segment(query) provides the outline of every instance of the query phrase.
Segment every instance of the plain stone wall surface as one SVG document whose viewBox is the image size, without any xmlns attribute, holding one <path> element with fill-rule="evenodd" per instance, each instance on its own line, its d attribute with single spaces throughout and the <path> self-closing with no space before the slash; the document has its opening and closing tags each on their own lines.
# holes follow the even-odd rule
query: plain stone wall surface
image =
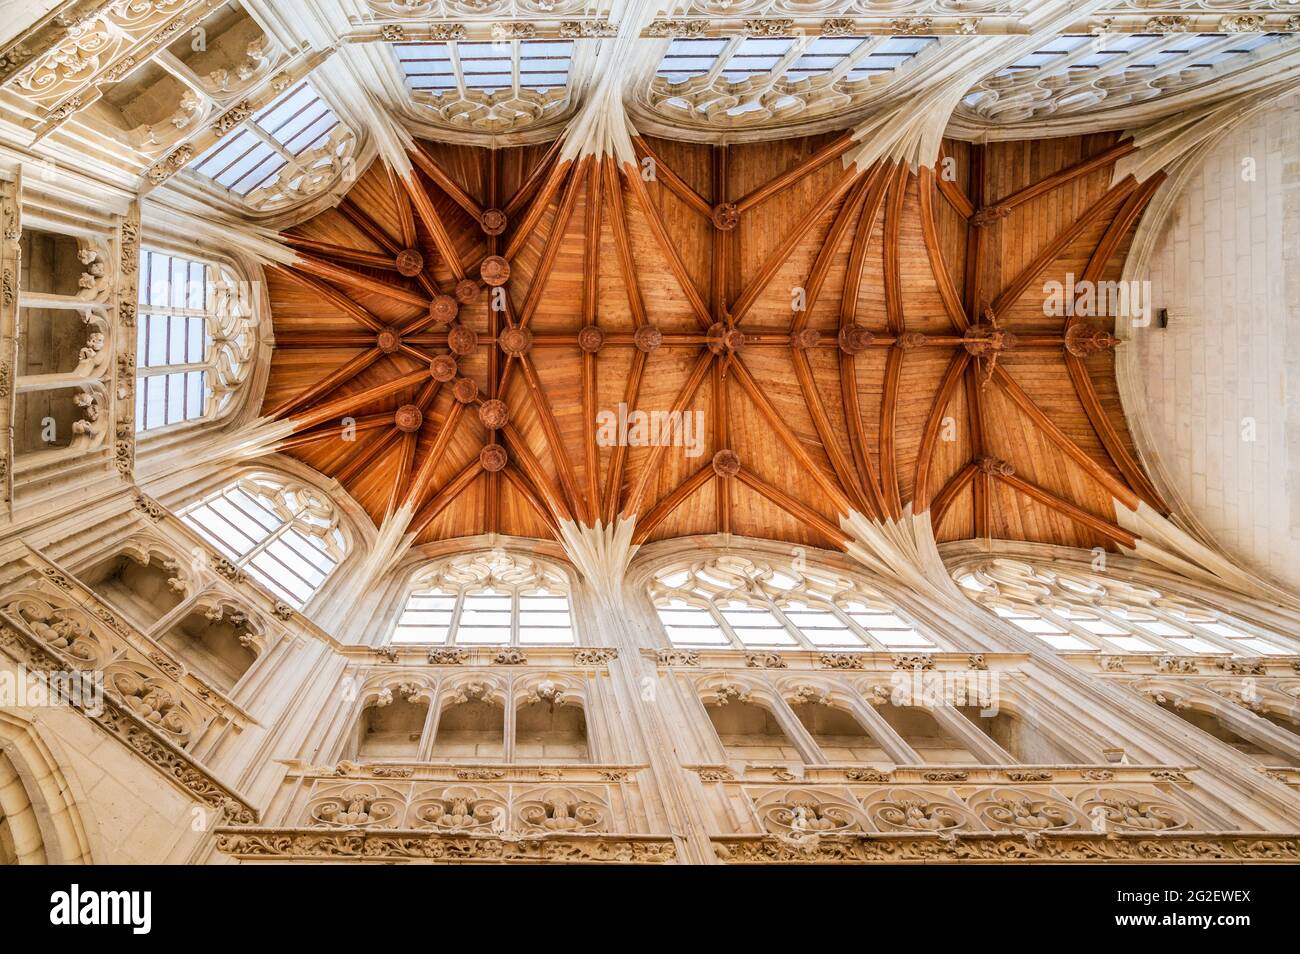
<svg viewBox="0 0 1300 954">
<path fill-rule="evenodd" d="M 1150 274 L 1154 307 L 1169 309 L 1169 328 L 1134 329 L 1130 347 L 1137 348 L 1145 399 L 1128 408 L 1130 415 L 1142 415 L 1161 463 L 1189 512 L 1232 557 L 1292 587 L 1300 587 L 1300 96 L 1291 96 L 1237 127 L 1215 147 L 1187 183 L 1153 255 Z M 1243 177 L 1245 159 L 1254 159 L 1254 182 Z"/>
</svg>

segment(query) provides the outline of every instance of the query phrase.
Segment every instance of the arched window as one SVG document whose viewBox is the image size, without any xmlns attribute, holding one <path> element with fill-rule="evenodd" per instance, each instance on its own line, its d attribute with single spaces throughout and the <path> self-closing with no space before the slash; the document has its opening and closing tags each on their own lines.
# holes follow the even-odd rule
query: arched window
<svg viewBox="0 0 1300 954">
<path fill-rule="evenodd" d="M 501 132 L 539 123 L 564 110 L 572 100 L 572 68 L 577 51 L 571 39 L 511 39 L 481 41 L 398 42 L 391 46 L 412 98 L 439 122 L 464 127 L 475 132 Z"/>
<path fill-rule="evenodd" d="M 931 36 L 886 37 L 862 35 L 854 36 L 812 37 L 786 36 L 695 37 L 675 38 L 667 46 L 648 91 L 648 102 L 657 112 L 674 119 L 728 126 L 752 126 L 797 116 L 804 119 L 860 105 L 888 85 L 896 72 L 939 50 L 941 41 Z"/>
<path fill-rule="evenodd" d="M 786 569 L 740 556 L 725 555 L 703 562 L 670 565 L 657 572 L 650 584 L 651 597 L 670 641 L 676 646 L 754 649 L 771 648 L 841 649 L 846 648 L 890 650 L 934 648 L 934 642 L 919 632 L 886 598 L 854 581 L 821 568 Z"/>
<path fill-rule="evenodd" d="M 321 192 L 335 182 L 356 149 L 356 137 L 310 83 L 303 80 L 251 115 L 243 124 L 229 130 L 195 160 L 191 170 L 225 190 L 234 201 L 241 201 L 251 209 L 268 211 Z"/>
<path fill-rule="evenodd" d="M 1151 585 L 1128 582 L 1111 577 L 1102 577 L 1073 566 L 1049 567 L 1008 559 L 992 559 L 976 565 L 963 565 L 953 575 L 970 597 L 1003 619 L 1062 652 L 1167 653 L 1186 655 L 1230 654 L 1239 656 L 1290 655 L 1300 651 L 1283 637 L 1204 604 L 1162 592 Z"/>
<path fill-rule="evenodd" d="M 482 645 L 572 645 L 575 641 L 570 611 L 568 582 L 561 570 L 525 556 L 495 551 L 476 555 L 452 557 L 439 562 L 417 574 L 392 638 L 393 643 L 426 643 L 467 646 Z"/>
<path fill-rule="evenodd" d="M 1047 44 L 973 86 L 964 98 L 964 108 L 985 120 L 1002 123 L 1098 111 L 1183 92 L 1215 80 L 1223 80 L 1266 57 L 1284 51 L 1283 35 L 1262 33 L 1226 33 L 1161 32 L 1118 35 L 1063 34 L 1052 38 Z"/>
<path fill-rule="evenodd" d="M 470 42 L 400 43 L 394 45 L 398 60 L 412 90 L 427 91 L 437 95 L 445 91 L 479 90 L 489 95 L 500 91 L 511 92 L 521 89 L 547 90 L 562 89 L 567 85 L 574 43 L 567 40 L 507 41 Z"/>
<path fill-rule="evenodd" d="M 301 609 L 346 556 L 347 545 L 337 512 L 329 499 L 318 490 L 263 473 L 245 476 L 179 513 L 182 519 L 220 551 L 276 595 Z"/>
<path fill-rule="evenodd" d="M 247 376 L 255 342 L 249 286 L 225 266 L 147 248 L 141 252 L 137 328 L 136 431 L 146 431 L 186 421 L 219 417 L 234 404 L 234 395 Z"/>
</svg>

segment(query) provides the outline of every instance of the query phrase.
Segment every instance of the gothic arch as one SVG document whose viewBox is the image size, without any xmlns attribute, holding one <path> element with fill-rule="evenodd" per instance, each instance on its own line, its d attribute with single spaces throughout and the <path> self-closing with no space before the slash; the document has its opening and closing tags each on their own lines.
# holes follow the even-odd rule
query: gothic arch
<svg viewBox="0 0 1300 954">
<path fill-rule="evenodd" d="M 219 334 L 249 336 L 249 342 L 231 346 L 243 349 L 242 368 L 236 381 L 226 383 L 232 397 L 212 414 L 158 428 L 137 429 L 136 436 L 138 471 L 145 476 L 185 466 L 186 459 L 216 434 L 237 430 L 255 421 L 266 386 L 274 340 L 264 270 L 260 261 L 235 244 L 217 245 L 195 231 L 186 218 L 170 210 L 147 206 L 141 222 L 141 252 L 154 251 L 189 259 L 217 269 L 220 280 L 211 283 L 217 294 L 224 296 L 236 313 L 221 321 L 216 329 Z M 138 368 L 148 359 L 138 346 L 150 309 L 146 284 L 153 279 L 145 273 L 143 253 L 138 296 L 131 348 Z M 234 281 L 233 287 L 226 287 L 226 280 Z"/>
<path fill-rule="evenodd" d="M 1222 585 L 1174 573 L 1150 562 L 1061 546 L 995 541 L 988 545 L 950 544 L 941 549 L 948 570 L 971 599 L 1002 616 L 1041 616 L 1039 608 L 1063 608 L 1066 621 L 1050 623 L 1050 628 L 1020 625 L 1021 629 L 1061 635 L 1060 651 L 1135 652 L 1287 657 L 1300 654 L 1300 614 L 1288 604 L 1248 599 Z M 1142 613 L 1148 609 L 1159 619 L 1172 611 L 1180 621 L 1171 629 L 1167 621 L 1147 627 L 1126 625 L 1123 619 L 1109 618 L 1112 611 Z M 1095 628 L 1086 632 L 1075 628 L 1068 619 L 1093 607 L 1100 610 Z M 1144 641 L 1146 648 L 1126 648 L 1115 639 Z"/>
<path fill-rule="evenodd" d="M 466 646 L 581 644 L 580 629 L 574 622 L 574 579 L 570 570 L 559 562 L 519 549 L 496 547 L 476 551 L 468 550 L 425 562 L 409 561 L 396 575 L 400 583 L 391 604 L 397 614 L 385 637 L 393 643 L 431 643 Z M 484 619 L 484 625 L 502 631 L 494 640 L 485 629 L 471 639 L 466 634 L 475 613 Z M 471 606 L 469 601 L 486 595 L 487 601 L 498 600 L 500 606 Z"/>
<path fill-rule="evenodd" d="M 9 829 L 17 864 L 92 864 L 90 841 L 74 796 L 75 787 L 33 725 L 12 712 L 0 712 L 0 813 Z"/>
<path fill-rule="evenodd" d="M 627 575 L 630 586 L 659 613 L 656 641 L 674 643 L 667 614 L 678 610 L 695 611 L 695 620 L 681 620 L 688 629 L 713 629 L 713 636 L 700 635 L 713 648 L 768 648 L 897 651 L 955 649 L 914 598 L 850 560 L 827 552 L 798 548 L 794 552 L 771 541 L 730 541 L 697 536 L 659 544 L 638 555 Z M 754 615 L 752 621 L 727 617 L 734 603 L 734 612 Z M 756 633 L 753 642 L 740 635 L 741 628 Z M 767 639 L 750 625 L 772 632 Z"/>
<path fill-rule="evenodd" d="M 357 581 L 349 581 L 345 567 L 355 569 L 373 547 L 373 526 L 340 486 L 307 467 L 279 458 L 270 458 L 206 473 L 197 468 L 166 481 L 159 498 L 185 523 L 191 534 L 208 548 L 242 568 L 248 562 L 249 570 L 275 602 L 297 603 L 304 611 L 321 604 L 323 594 L 339 592 Z M 211 529 L 200 530 L 190 517 L 224 494 L 238 489 L 245 482 L 261 487 L 256 494 L 276 497 L 275 509 L 282 524 L 252 545 L 242 548 L 228 544 L 218 545 L 219 536 Z M 314 547 L 327 559 L 313 564 L 315 573 L 323 574 L 320 580 L 277 582 L 273 572 L 256 567 L 256 556 L 265 542 L 292 534 L 307 540 L 318 540 Z"/>
</svg>

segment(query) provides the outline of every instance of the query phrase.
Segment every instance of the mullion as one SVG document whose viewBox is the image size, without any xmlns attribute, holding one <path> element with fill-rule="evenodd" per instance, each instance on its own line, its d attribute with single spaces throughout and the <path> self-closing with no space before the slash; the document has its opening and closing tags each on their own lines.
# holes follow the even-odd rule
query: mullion
<svg viewBox="0 0 1300 954">
<path fill-rule="evenodd" d="M 220 177 L 236 165 L 252 152 L 257 146 L 260 140 L 255 135 L 250 137 L 252 141 L 248 148 L 237 156 L 234 160 L 223 167 L 216 174 L 203 173 L 214 181 L 219 183 Z M 219 157 L 226 149 L 222 149 L 208 158 L 208 163 Z M 234 183 L 226 188 L 234 190 Z"/>
<path fill-rule="evenodd" d="M 268 127 L 254 121 L 252 125 L 256 126 L 278 142 L 280 141 L 277 135 L 278 131 L 284 128 L 294 120 L 316 104 L 323 102 L 318 95 L 307 101 L 295 111 L 283 119 L 274 127 Z"/>
<path fill-rule="evenodd" d="M 1085 642 L 1095 650 L 1104 653 L 1110 653 L 1110 648 L 1102 635 L 1092 633 L 1072 620 L 1058 614 L 1049 607 L 1037 609 L 1037 614 L 1043 619 L 1060 627 L 1066 632 Z M 1126 630 L 1130 637 L 1140 638 L 1130 630 Z M 1042 640 L 1042 634 L 1031 634 Z"/>
<path fill-rule="evenodd" d="M 465 592 L 462 587 L 457 592 L 448 631 L 447 640 L 447 646 L 458 645 L 458 640 L 460 628 L 460 623 L 464 604 Z"/>
<path fill-rule="evenodd" d="M 288 163 L 284 156 L 273 152 L 243 174 L 228 187 L 231 191 L 241 195 L 246 195 L 261 187 Z M 238 186 L 269 162 L 273 162 L 278 157 L 280 164 L 272 167 L 255 183 L 251 185 L 241 193 Z"/>
<path fill-rule="evenodd" d="M 816 649 L 811 640 L 806 637 L 799 628 L 792 623 L 770 595 L 760 589 L 760 594 L 775 619 L 794 637 L 796 644 L 805 649 Z"/>
<path fill-rule="evenodd" d="M 255 558 L 249 560 L 246 565 L 250 568 L 256 567 L 255 559 L 259 559 L 272 561 L 288 575 L 298 580 L 310 591 L 314 590 L 316 585 L 296 571 L 276 554 L 267 549 L 263 549 Z M 257 567 L 268 576 L 274 576 L 263 567 Z"/>
<path fill-rule="evenodd" d="M 335 117 L 334 122 L 324 130 L 310 140 L 299 149 L 293 153 L 295 159 L 310 149 L 315 147 L 330 136 L 337 127 L 341 126 L 341 120 Z"/>
<path fill-rule="evenodd" d="M 887 646 L 873 636 L 863 625 L 859 623 L 837 605 L 833 603 L 828 603 L 834 615 L 847 625 L 850 632 L 857 636 L 867 646 L 875 650 L 889 650 Z"/>
</svg>

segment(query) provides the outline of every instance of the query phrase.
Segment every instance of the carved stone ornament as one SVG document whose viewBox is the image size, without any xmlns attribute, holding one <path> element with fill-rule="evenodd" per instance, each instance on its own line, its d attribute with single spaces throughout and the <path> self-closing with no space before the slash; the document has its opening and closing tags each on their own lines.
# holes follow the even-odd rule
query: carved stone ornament
<svg viewBox="0 0 1300 954">
<path fill-rule="evenodd" d="M 892 772 L 869 769 L 852 768 L 845 770 L 845 780 L 852 781 L 874 783 L 891 783 L 894 777 Z"/>
<path fill-rule="evenodd" d="M 1199 669 L 1195 659 L 1170 655 L 1163 655 L 1156 658 L 1153 662 L 1153 667 L 1160 672 L 1188 674 L 1198 673 Z"/>
<path fill-rule="evenodd" d="M 659 665 L 670 666 L 685 666 L 694 667 L 700 664 L 698 653 L 674 649 L 658 649 L 656 653 L 656 660 Z"/>
<path fill-rule="evenodd" d="M 164 182 L 190 162 L 195 154 L 192 146 L 187 143 L 178 147 L 162 160 L 150 167 L 146 174 L 147 178 L 153 183 L 158 184 Z"/>
<path fill-rule="evenodd" d="M 819 665 L 824 668 L 842 670 L 859 670 L 865 668 L 868 657 L 863 654 L 849 653 L 822 653 L 818 658 Z"/>
<path fill-rule="evenodd" d="M 500 665 L 523 665 L 527 663 L 527 657 L 524 652 L 518 649 L 504 649 L 495 654 L 493 658 L 493 662 Z"/>
<path fill-rule="evenodd" d="M 559 28 L 559 34 L 561 38 L 571 39 L 584 38 L 606 38 L 616 36 L 618 30 L 617 25 L 607 20 L 582 20 L 578 21 L 561 21 Z"/>
<path fill-rule="evenodd" d="M 463 665 L 470 655 L 466 650 L 455 648 L 433 648 L 428 651 L 427 662 L 433 665 Z"/>
<path fill-rule="evenodd" d="M 1145 25 L 1145 30 L 1150 33 L 1178 33 L 1187 32 L 1190 26 L 1191 18 L 1187 16 L 1175 15 L 1163 15 L 1149 18 Z"/>
<path fill-rule="evenodd" d="M 745 654 L 746 664 L 749 668 L 770 669 L 784 669 L 788 667 L 785 659 L 777 652 L 755 652 Z"/>
<path fill-rule="evenodd" d="M 373 828 L 339 830 L 319 829 L 224 828 L 216 830 L 217 851 L 238 858 L 288 861 L 312 859 L 336 861 L 345 859 L 495 863 L 525 862 L 559 864 L 660 864 L 674 862 L 677 848 L 671 839 L 607 835 L 580 829 L 570 835 L 546 832 L 547 837 L 515 838 L 485 837 L 481 834 L 451 834 L 431 828 L 420 831 L 397 831 Z"/>
<path fill-rule="evenodd" d="M 243 100 L 229 109 L 213 123 L 211 129 L 214 135 L 219 138 L 241 125 L 251 116 L 255 109 L 253 103 L 249 100 Z"/>
<path fill-rule="evenodd" d="M 708 26 L 708 21 L 697 19 L 656 19 L 645 29 L 645 36 L 653 38 L 674 38 L 683 37 L 696 38 L 705 36 Z"/>
<path fill-rule="evenodd" d="M 934 22 L 931 17 L 904 17 L 892 20 L 889 24 L 891 31 L 899 35 L 917 35 L 933 32 Z"/>
<path fill-rule="evenodd" d="M 460 23 L 433 23 L 429 25 L 430 39 L 435 40 L 449 40 L 453 41 L 462 40 L 467 36 L 466 27 Z"/>
<path fill-rule="evenodd" d="M 1265 31 L 1265 17 L 1261 15 L 1242 14 L 1244 15 L 1229 15 L 1222 18 L 1219 23 L 1219 32 L 1226 33 L 1261 33 Z"/>
<path fill-rule="evenodd" d="M 1221 658 L 1216 661 L 1216 667 L 1237 675 L 1265 675 L 1267 671 L 1265 661 L 1257 658 L 1237 658 L 1225 659 Z"/>
<path fill-rule="evenodd" d="M 783 37 L 791 35 L 795 27 L 794 19 L 785 18 L 779 19 L 762 19 L 756 18 L 744 20 L 742 27 L 743 32 L 751 36 L 760 37 Z"/>
<path fill-rule="evenodd" d="M 1016 863 L 1115 862 L 1130 864 L 1183 862 L 1300 862 L 1300 838 L 1264 834 L 1196 835 L 1154 838 L 1129 831 L 1110 835 L 1069 830 L 1059 833 L 1047 832 L 1028 839 L 1024 831 L 929 833 L 929 837 L 878 835 L 853 835 L 820 839 L 810 844 L 772 838 L 756 840 L 750 837 L 718 836 L 712 840 L 717 859 L 727 864 L 875 864 L 971 862 L 1004 863 L 1013 859 Z"/>
<path fill-rule="evenodd" d="M 133 503 L 136 509 L 155 522 L 161 520 L 166 516 L 167 512 L 161 505 L 140 491 L 136 491 L 133 496 Z"/>
<path fill-rule="evenodd" d="M 604 665 L 618 657 L 618 649 L 610 647 L 601 647 L 599 648 L 586 648 L 577 650 L 574 657 L 575 664 L 589 666 Z"/>
<path fill-rule="evenodd" d="M 211 564 L 216 572 L 230 581 L 234 583 L 241 584 L 247 582 L 247 574 L 233 563 L 224 557 L 215 557 Z"/>
<path fill-rule="evenodd" d="M 701 781 L 710 782 L 714 782 L 735 781 L 735 774 L 729 769 L 725 768 L 703 768 L 695 770 Z"/>
</svg>

